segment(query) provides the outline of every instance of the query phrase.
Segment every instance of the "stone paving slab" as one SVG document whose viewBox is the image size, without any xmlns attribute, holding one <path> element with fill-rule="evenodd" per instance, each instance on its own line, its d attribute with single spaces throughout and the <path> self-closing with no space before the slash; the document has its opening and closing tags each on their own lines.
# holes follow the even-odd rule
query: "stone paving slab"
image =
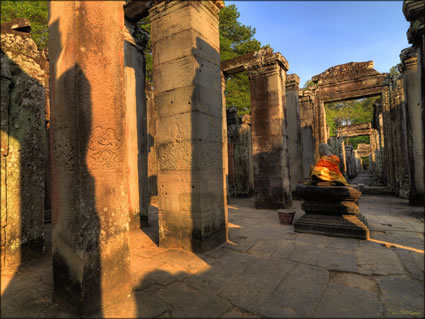
<svg viewBox="0 0 425 319">
<path fill-rule="evenodd" d="M 424 285 L 423 218 L 423 208 L 406 206 L 408 201 L 386 196 L 363 195 L 360 201 L 360 209 L 377 229 L 372 232 L 371 240 L 348 239 L 311 234 L 295 233 L 292 225 L 281 225 L 274 210 L 255 210 L 253 199 L 231 199 L 229 211 L 229 229 L 231 241 L 203 254 L 195 254 L 179 249 L 163 249 L 158 247 L 156 208 L 149 210 L 151 225 L 145 231 L 133 230 L 130 234 L 130 250 L 133 293 L 125 303 L 102 310 L 91 318 L 104 317 L 211 317 L 234 318 L 287 317 L 320 317 L 333 318 L 356 317 L 424 317 Z M 47 255 L 18 268 L 16 273 L 9 268 L 2 271 L 2 317 L 17 317 L 70 318 L 74 316 L 52 302 L 53 286 L 51 256 Z M 300 201 L 293 201 L 297 219 L 303 215 Z"/>
<path fill-rule="evenodd" d="M 423 281 L 410 280 L 409 278 L 387 277 L 381 277 L 377 279 L 382 295 L 381 299 L 384 305 L 386 317 L 394 317 L 398 318 L 403 317 L 424 317 L 424 285 Z"/>
<path fill-rule="evenodd" d="M 325 290 L 328 284 L 329 272 L 321 268 L 312 266 L 299 264 L 288 275 L 261 305 L 259 311 L 262 314 L 267 317 L 311 317 L 319 302 L 321 296 Z M 308 281 L 308 285 L 304 284 Z"/>
</svg>

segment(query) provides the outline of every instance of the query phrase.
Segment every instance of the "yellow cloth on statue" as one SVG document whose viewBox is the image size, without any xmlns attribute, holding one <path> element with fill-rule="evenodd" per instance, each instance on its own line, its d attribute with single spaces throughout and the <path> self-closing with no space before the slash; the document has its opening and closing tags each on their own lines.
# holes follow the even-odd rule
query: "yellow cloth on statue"
<svg viewBox="0 0 425 319">
<path fill-rule="evenodd" d="M 337 155 L 322 155 L 313 170 L 311 176 L 315 176 L 321 180 L 326 181 L 335 181 L 340 182 L 345 185 L 349 185 L 345 178 L 339 170 L 339 163 L 340 161 Z"/>
</svg>

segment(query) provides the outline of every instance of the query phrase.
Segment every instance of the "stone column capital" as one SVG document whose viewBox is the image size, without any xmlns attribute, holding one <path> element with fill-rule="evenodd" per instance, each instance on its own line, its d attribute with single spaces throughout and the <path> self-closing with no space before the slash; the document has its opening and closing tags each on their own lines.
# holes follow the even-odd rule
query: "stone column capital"
<svg viewBox="0 0 425 319">
<path fill-rule="evenodd" d="M 421 34 L 425 33 L 425 18 L 424 14 L 425 8 L 425 1 L 415 0 L 404 0 L 403 5 L 403 12 L 405 16 L 406 20 L 410 22 L 410 26 L 407 33 L 408 42 L 414 44 Z"/>
<path fill-rule="evenodd" d="M 153 0 L 149 10 L 151 22 L 162 17 L 164 15 L 170 12 L 189 6 L 198 7 L 200 6 L 205 8 L 209 13 L 218 18 L 219 11 L 224 5 L 223 1 L 212 0 L 208 1 L 188 1 L 166 0 Z"/>
<path fill-rule="evenodd" d="M 401 66 L 401 71 L 403 72 L 404 70 L 409 69 L 416 68 L 417 66 L 418 59 L 417 58 L 417 50 L 412 47 L 408 47 L 410 48 L 403 49 L 400 54 Z"/>
<path fill-rule="evenodd" d="M 279 67 L 284 69 L 284 71 L 288 71 L 290 65 L 282 54 L 278 52 L 274 53 L 272 48 L 264 48 L 254 53 L 253 59 L 247 64 L 246 68 L 248 71 L 249 76 L 254 76 L 258 74 L 269 72 L 273 70 L 278 70 Z"/>
<path fill-rule="evenodd" d="M 300 79 L 297 74 L 288 74 L 286 80 L 286 89 L 289 90 L 298 90 L 299 88 L 299 83 Z"/>
</svg>

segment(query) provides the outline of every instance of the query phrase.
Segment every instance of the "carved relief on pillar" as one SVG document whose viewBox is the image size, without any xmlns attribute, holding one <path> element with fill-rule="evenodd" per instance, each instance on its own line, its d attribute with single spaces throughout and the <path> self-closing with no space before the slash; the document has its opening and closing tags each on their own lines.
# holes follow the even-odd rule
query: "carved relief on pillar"
<svg viewBox="0 0 425 319">
<path fill-rule="evenodd" d="M 111 128 L 107 128 L 105 129 L 99 126 L 94 129 L 92 135 L 89 140 L 88 147 L 88 155 L 87 164 L 90 169 L 95 170 L 113 170 L 117 169 L 121 167 L 121 162 L 120 158 L 122 141 L 118 139 L 117 134 L 115 130 Z"/>
</svg>

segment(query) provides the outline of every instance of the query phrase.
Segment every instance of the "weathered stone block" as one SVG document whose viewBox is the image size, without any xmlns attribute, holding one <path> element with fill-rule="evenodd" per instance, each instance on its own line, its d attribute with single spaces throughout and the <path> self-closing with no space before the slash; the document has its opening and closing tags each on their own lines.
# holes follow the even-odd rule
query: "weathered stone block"
<svg viewBox="0 0 425 319">
<path fill-rule="evenodd" d="M 157 106 L 157 115 L 162 118 L 190 112 L 200 112 L 208 114 L 217 118 L 221 119 L 222 110 L 218 107 L 221 105 L 221 98 L 215 91 L 199 86 L 192 85 L 185 87 L 181 87 L 173 90 L 155 94 L 155 102 Z"/>
<path fill-rule="evenodd" d="M 176 1 L 156 5 L 151 9 L 150 14 L 152 28 L 151 37 L 151 42 L 156 42 L 160 39 L 170 37 L 180 32 L 187 30 L 199 33 L 208 41 L 209 45 L 219 51 L 219 35 L 217 27 L 217 19 L 218 9 L 211 1 L 210 3 L 206 2 L 200 3 L 197 1 L 186 1 L 182 2 Z"/>
<path fill-rule="evenodd" d="M 217 64 L 213 64 L 200 57 L 192 56 L 187 56 L 180 59 L 171 61 L 157 65 L 157 66 L 153 74 L 155 85 L 155 92 L 161 93 L 162 92 L 192 85 L 198 85 L 208 89 L 212 89 L 219 94 L 221 93 L 220 74 L 219 66 Z"/>
<path fill-rule="evenodd" d="M 206 38 L 200 33 L 191 29 L 187 29 L 173 35 L 159 39 L 152 44 L 155 49 L 152 53 L 156 56 L 152 59 L 155 61 L 154 67 L 164 63 L 179 59 L 184 57 L 193 55 L 201 58 L 209 62 L 217 65 L 220 60 L 219 48 L 212 46 L 201 45 L 200 39 L 206 42 Z"/>
<path fill-rule="evenodd" d="M 222 122 L 220 118 L 213 117 L 208 114 L 197 112 L 186 112 L 188 113 L 183 113 L 161 118 L 161 128 L 156 137 L 156 143 L 161 144 L 172 142 L 189 140 L 193 138 L 199 140 L 204 143 L 221 143 L 222 141 L 221 130 Z M 192 124 L 188 128 L 188 123 Z"/>
</svg>

